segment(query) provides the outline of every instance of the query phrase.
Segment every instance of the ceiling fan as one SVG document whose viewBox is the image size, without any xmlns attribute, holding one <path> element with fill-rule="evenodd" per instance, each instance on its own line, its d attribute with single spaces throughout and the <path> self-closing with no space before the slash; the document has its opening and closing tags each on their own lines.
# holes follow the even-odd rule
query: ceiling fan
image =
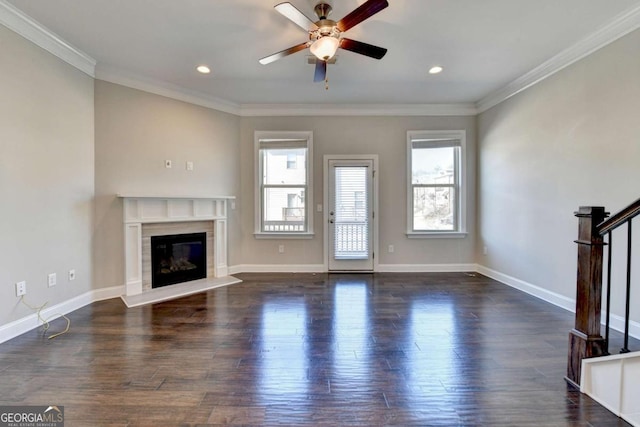
<svg viewBox="0 0 640 427">
<path fill-rule="evenodd" d="M 322 1 L 315 6 L 314 11 L 318 17 L 318 21 L 314 22 L 289 2 L 280 3 L 275 6 L 276 10 L 309 33 L 309 40 L 258 60 L 261 64 L 265 65 L 292 54 L 308 48 L 317 59 L 314 76 L 314 82 L 326 80 L 327 64 L 339 48 L 380 60 L 386 54 L 387 49 L 343 37 L 343 33 L 389 6 L 387 0 L 368 0 L 337 22 L 327 18 L 332 10 L 332 6 Z"/>
</svg>

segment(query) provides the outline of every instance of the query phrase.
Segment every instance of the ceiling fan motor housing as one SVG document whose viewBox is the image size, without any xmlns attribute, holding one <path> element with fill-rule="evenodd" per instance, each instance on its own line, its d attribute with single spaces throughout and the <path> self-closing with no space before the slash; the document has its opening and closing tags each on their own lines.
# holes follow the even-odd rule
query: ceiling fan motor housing
<svg viewBox="0 0 640 427">
<path fill-rule="evenodd" d="M 315 23 L 318 28 L 317 30 L 310 31 L 310 40 L 313 41 L 317 40 L 320 38 L 329 36 L 330 37 L 339 38 L 341 33 L 337 27 L 336 22 L 328 19 L 322 19 Z"/>
<path fill-rule="evenodd" d="M 330 4 L 322 2 L 320 2 L 315 6 L 314 11 L 320 20 L 326 19 L 331 13 L 332 12 L 332 8 Z"/>
</svg>

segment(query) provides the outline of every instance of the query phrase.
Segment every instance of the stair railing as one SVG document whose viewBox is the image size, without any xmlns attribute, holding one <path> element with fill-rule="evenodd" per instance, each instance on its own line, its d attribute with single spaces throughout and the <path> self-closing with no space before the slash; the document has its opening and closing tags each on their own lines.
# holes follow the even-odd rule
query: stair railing
<svg viewBox="0 0 640 427">
<path fill-rule="evenodd" d="M 608 214 L 603 207 L 580 207 L 575 214 L 579 219 L 578 248 L 578 263 L 575 325 L 569 334 L 569 354 L 566 381 L 579 387 L 582 359 L 609 355 L 610 308 L 613 231 L 623 225 L 627 225 L 627 258 L 625 326 L 623 353 L 629 352 L 628 345 L 630 317 L 632 226 L 632 220 L 640 214 L 640 198 L 626 208 L 607 219 Z M 604 245 L 608 246 L 607 257 L 607 301 L 605 313 L 605 337 L 601 337 L 601 326 L 603 250 Z M 603 238 L 606 234 L 607 242 Z"/>
<path fill-rule="evenodd" d="M 640 215 L 640 198 L 626 208 L 611 217 L 607 220 L 598 225 L 598 230 L 601 236 L 607 236 L 608 249 L 607 260 L 607 301 L 605 313 L 605 352 L 609 355 L 610 309 L 611 276 L 612 266 L 612 256 L 613 236 L 612 232 L 619 227 L 626 224 L 627 228 L 626 292 L 625 307 L 624 343 L 620 353 L 627 353 L 630 351 L 628 347 L 630 319 L 631 268 L 632 252 L 632 221 L 636 216 Z"/>
</svg>

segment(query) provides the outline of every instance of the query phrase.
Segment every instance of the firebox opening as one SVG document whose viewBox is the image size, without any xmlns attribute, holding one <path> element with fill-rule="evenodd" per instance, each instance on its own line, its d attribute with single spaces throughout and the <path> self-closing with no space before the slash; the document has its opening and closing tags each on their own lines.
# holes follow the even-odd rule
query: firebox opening
<svg viewBox="0 0 640 427">
<path fill-rule="evenodd" d="M 206 233 L 185 234 L 156 236 L 151 236 L 151 254 L 152 288 L 156 288 L 169 285 L 200 279 L 207 277 L 206 254 Z"/>
</svg>

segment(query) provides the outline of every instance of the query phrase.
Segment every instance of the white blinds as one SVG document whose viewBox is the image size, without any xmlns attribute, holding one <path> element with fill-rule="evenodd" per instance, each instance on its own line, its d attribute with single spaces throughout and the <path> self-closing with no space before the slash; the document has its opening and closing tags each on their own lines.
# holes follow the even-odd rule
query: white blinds
<svg viewBox="0 0 640 427">
<path fill-rule="evenodd" d="M 259 142 L 259 149 L 286 149 L 307 148 L 307 140 L 291 139 L 292 140 L 280 139 L 261 139 Z"/>
<path fill-rule="evenodd" d="M 456 147 L 460 147 L 462 142 L 458 139 L 422 139 L 416 138 L 411 140 L 411 144 L 413 149 L 427 148 L 433 148 Z"/>
<path fill-rule="evenodd" d="M 361 166 L 337 166 L 335 170 L 335 194 L 334 241 L 334 255 L 336 259 L 367 259 L 369 255 L 369 217 L 367 171 L 367 167 Z"/>
</svg>

